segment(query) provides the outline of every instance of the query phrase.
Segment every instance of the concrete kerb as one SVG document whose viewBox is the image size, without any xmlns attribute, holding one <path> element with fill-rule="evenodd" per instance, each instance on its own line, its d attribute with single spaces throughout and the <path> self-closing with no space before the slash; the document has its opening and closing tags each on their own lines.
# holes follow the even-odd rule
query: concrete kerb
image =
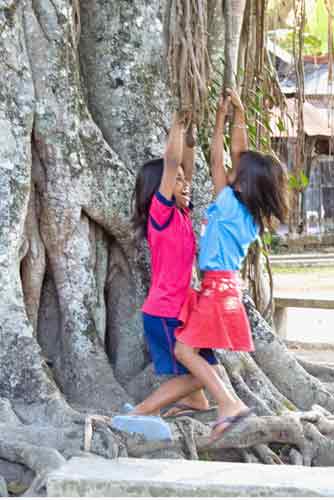
<svg viewBox="0 0 334 500">
<path fill-rule="evenodd" d="M 8 492 L 6 483 L 5 479 L 1 476 L 0 477 L 0 497 L 8 497 Z"/>
<path fill-rule="evenodd" d="M 273 268 L 279 267 L 292 268 L 315 267 L 317 268 L 333 266 L 334 262 L 334 253 L 322 254 L 302 253 L 300 254 L 284 254 L 270 255 L 270 261 Z"/>
<path fill-rule="evenodd" d="M 312 259 L 318 259 L 320 260 L 325 259 L 329 259 L 333 258 L 334 260 L 334 252 L 320 253 L 312 252 L 306 253 L 302 252 L 304 253 L 294 253 L 274 254 L 270 255 L 270 259 L 274 261 L 285 260 L 292 260 L 296 259 L 298 260 L 305 259 L 303 260 Z"/>
<path fill-rule="evenodd" d="M 283 465 L 279 466 L 252 464 L 176 460 L 157 460 L 122 458 L 109 461 L 100 457 L 74 457 L 62 467 L 48 476 L 47 483 L 47 495 L 55 497 L 148 497 L 152 496 L 197 497 L 243 497 L 248 496 L 261 497 L 315 497 L 319 496 L 334 497 L 333 467 L 312 468 L 312 474 L 309 467 Z"/>
</svg>

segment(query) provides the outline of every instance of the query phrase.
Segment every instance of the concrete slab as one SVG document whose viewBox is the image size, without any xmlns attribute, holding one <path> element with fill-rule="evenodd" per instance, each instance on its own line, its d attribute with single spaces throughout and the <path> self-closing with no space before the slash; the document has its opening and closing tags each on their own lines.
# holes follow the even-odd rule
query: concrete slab
<svg viewBox="0 0 334 500">
<path fill-rule="evenodd" d="M 47 495 L 55 497 L 156 497 L 183 497 L 251 497 L 314 497 L 319 496 L 334 497 L 334 468 L 312 468 L 297 466 L 282 466 L 179 460 L 156 460 L 123 458 L 112 460 L 108 460 L 98 457 L 74 457 L 61 468 L 49 475 L 47 482 Z"/>
</svg>

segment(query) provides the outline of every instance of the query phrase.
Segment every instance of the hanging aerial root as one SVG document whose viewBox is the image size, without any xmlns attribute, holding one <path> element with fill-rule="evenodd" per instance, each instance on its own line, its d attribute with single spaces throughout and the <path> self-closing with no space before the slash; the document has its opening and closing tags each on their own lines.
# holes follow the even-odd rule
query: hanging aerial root
<svg viewBox="0 0 334 500">
<path fill-rule="evenodd" d="M 165 40 L 169 82 L 172 94 L 176 100 L 179 111 L 192 111 L 193 121 L 198 124 L 202 122 L 206 110 L 210 67 L 207 46 L 207 0 L 171 0 L 167 2 L 164 26 Z"/>
<path fill-rule="evenodd" d="M 75 47 L 78 48 L 81 32 L 81 26 L 80 5 L 80 0 L 73 0 L 72 7 L 73 8 L 72 15 L 72 24 L 71 28 L 72 32 L 72 36 L 75 44 Z"/>
</svg>

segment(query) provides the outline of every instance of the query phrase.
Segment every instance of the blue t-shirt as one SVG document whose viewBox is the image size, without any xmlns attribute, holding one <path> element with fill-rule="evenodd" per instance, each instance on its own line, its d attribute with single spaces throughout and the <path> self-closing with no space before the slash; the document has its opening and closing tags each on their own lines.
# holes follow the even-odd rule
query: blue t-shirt
<svg viewBox="0 0 334 500">
<path fill-rule="evenodd" d="M 230 186 L 226 186 L 218 195 L 215 201 L 209 205 L 202 226 L 200 245 L 199 268 L 204 271 L 213 270 L 240 270 L 242 262 L 247 253 L 249 245 L 256 239 L 259 233 L 259 228 L 250 212 L 247 208 L 236 196 L 233 190 Z"/>
</svg>

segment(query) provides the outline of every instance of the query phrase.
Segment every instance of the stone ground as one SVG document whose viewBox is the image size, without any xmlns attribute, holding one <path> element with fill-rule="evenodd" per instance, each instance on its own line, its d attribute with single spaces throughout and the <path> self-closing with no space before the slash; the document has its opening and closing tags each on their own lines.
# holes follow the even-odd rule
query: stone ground
<svg viewBox="0 0 334 500">
<path fill-rule="evenodd" d="M 211 497 L 334 497 L 334 483 L 332 478 L 333 468 L 318 467 L 309 472 L 309 468 L 299 466 L 246 464 L 201 461 L 137 459 L 122 458 L 110 461 L 99 457 L 88 457 L 74 457 L 58 470 L 50 474 L 47 483 L 48 496 L 55 497 Z"/>
<path fill-rule="evenodd" d="M 334 363 L 334 310 L 328 310 L 296 308 L 292 308 L 288 310 L 288 340 L 292 349 L 300 356 L 317 362 Z M 325 268 L 307 268 L 273 269 L 274 279 L 274 291 L 281 294 L 291 295 L 296 294 L 296 297 L 305 297 L 334 298 L 334 267 L 329 267 Z"/>
</svg>

